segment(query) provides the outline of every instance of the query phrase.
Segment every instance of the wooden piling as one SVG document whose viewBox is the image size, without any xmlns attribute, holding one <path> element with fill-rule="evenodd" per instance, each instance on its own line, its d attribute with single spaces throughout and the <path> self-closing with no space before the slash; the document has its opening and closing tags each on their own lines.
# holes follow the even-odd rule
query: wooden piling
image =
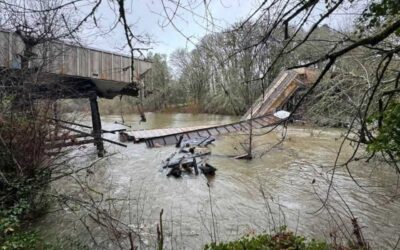
<svg viewBox="0 0 400 250">
<path fill-rule="evenodd" d="M 89 98 L 91 109 L 92 123 L 93 131 L 94 143 L 97 148 L 98 154 L 99 157 L 103 157 L 105 152 L 104 147 L 103 140 L 101 139 L 102 131 L 100 115 L 98 107 L 97 99 L 97 95 L 94 95 Z"/>
</svg>

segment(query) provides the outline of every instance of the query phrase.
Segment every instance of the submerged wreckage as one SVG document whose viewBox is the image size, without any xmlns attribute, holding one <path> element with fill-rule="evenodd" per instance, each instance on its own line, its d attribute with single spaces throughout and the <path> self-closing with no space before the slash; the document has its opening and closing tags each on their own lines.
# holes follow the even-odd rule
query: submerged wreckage
<svg viewBox="0 0 400 250">
<path fill-rule="evenodd" d="M 181 177 L 182 172 L 195 173 L 197 176 L 199 173 L 199 169 L 205 176 L 211 175 L 215 175 L 215 172 L 217 169 L 210 165 L 207 161 L 207 156 L 211 154 L 211 151 L 206 147 L 216 140 L 213 136 L 205 139 L 201 139 L 199 138 L 191 140 L 183 140 L 183 136 L 180 136 L 180 139 L 176 145 L 178 150 L 169 156 L 163 163 L 163 168 L 166 169 L 166 168 L 170 169 L 167 176 Z"/>
<path fill-rule="evenodd" d="M 163 167 L 171 169 L 167 175 L 177 177 L 181 176 L 183 170 L 189 172 L 193 169 L 197 175 L 200 169 L 204 174 L 214 174 L 216 169 L 204 161 L 204 156 L 212 152 L 208 151 L 201 153 L 196 152 L 199 148 L 203 148 L 201 144 L 212 143 L 216 136 L 224 134 L 276 126 L 284 122 L 291 117 L 289 110 L 298 102 L 299 93 L 307 89 L 315 81 L 317 74 L 315 70 L 307 68 L 299 68 L 301 69 L 288 70 L 282 71 L 264 92 L 249 109 L 239 122 L 210 126 L 210 125 L 182 128 L 171 128 L 144 130 L 137 130 L 129 132 L 120 132 L 120 139 L 123 141 L 131 141 L 135 143 L 140 143 L 144 142 L 150 148 L 176 144 L 180 149 L 166 160 Z"/>
</svg>

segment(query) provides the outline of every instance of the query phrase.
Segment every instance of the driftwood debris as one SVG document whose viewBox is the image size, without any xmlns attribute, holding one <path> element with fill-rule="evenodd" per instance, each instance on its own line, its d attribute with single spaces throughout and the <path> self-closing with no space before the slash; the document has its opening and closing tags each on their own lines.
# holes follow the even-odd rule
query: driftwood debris
<svg viewBox="0 0 400 250">
<path fill-rule="evenodd" d="M 194 169 L 195 176 L 199 174 L 199 168 L 204 175 L 215 175 L 216 168 L 207 163 L 207 156 L 211 154 L 211 150 L 206 147 L 216 140 L 212 137 L 202 138 L 196 138 L 188 140 L 183 140 L 183 137 L 181 137 L 176 145 L 177 148 L 179 148 L 176 152 L 172 153 L 162 164 L 163 169 L 169 169 L 167 176 L 173 176 L 177 178 L 181 177 L 183 173 L 192 174 Z"/>
</svg>

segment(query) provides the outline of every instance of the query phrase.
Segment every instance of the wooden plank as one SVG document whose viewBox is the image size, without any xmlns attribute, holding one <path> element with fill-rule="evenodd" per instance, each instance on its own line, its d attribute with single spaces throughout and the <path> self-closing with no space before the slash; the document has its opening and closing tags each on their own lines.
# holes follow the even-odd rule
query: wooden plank
<svg viewBox="0 0 400 250">
<path fill-rule="evenodd" d="M 74 141 L 68 142 L 54 143 L 46 144 L 46 148 L 49 149 L 60 148 L 74 146 L 82 145 L 87 144 L 94 143 L 95 141 L 95 139 L 90 139 L 86 140 Z"/>
<path fill-rule="evenodd" d="M 259 120 L 257 119 L 253 120 L 252 122 L 257 124 L 261 126 L 260 127 L 264 126 L 261 122 L 257 121 Z"/>
<path fill-rule="evenodd" d="M 46 137 L 46 141 L 61 141 L 74 140 L 79 138 L 90 137 L 90 136 L 83 134 L 77 134 L 73 135 L 59 136 L 51 136 L 47 138 Z"/>
</svg>

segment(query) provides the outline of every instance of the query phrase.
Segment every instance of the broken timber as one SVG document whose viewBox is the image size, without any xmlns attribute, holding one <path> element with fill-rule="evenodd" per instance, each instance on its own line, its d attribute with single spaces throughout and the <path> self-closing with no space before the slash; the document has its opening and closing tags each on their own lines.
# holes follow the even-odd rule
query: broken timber
<svg viewBox="0 0 400 250">
<path fill-rule="evenodd" d="M 246 113 L 239 122 L 214 126 L 203 126 L 184 128 L 174 128 L 132 131 L 128 133 L 121 133 L 122 137 L 127 139 L 136 143 L 145 142 L 148 147 L 152 147 L 176 144 L 182 135 L 184 139 L 205 138 L 217 135 L 247 130 L 251 128 L 257 129 L 276 125 L 286 120 L 286 117 L 281 117 L 274 115 L 276 111 L 280 110 L 297 91 L 308 87 L 313 83 L 317 75 L 315 70 L 307 68 L 300 68 L 298 69 L 282 71 L 274 81 L 270 85 L 261 96 Z"/>
<path fill-rule="evenodd" d="M 49 150 L 56 149 L 60 149 L 66 147 L 82 145 L 92 143 L 94 143 L 98 150 L 98 154 L 100 157 L 104 156 L 104 148 L 103 141 L 107 142 L 118 145 L 118 146 L 127 147 L 126 145 L 112 140 L 107 139 L 101 136 L 103 132 L 104 133 L 113 133 L 118 132 L 125 131 L 125 129 L 110 130 L 101 130 L 101 124 L 96 124 L 97 128 L 96 130 L 89 126 L 82 124 L 62 120 L 53 118 L 48 118 L 53 125 L 67 132 L 67 133 L 59 135 L 50 135 L 47 140 L 48 142 L 46 146 Z M 92 129 L 92 133 L 88 133 L 78 129 L 61 124 L 61 123 L 89 129 Z M 92 138 L 90 139 L 77 140 L 80 138 L 88 138 Z M 94 123 L 94 119 L 92 117 L 92 123 Z M 69 134 L 68 132 L 72 132 L 75 134 Z M 97 119 L 96 123 L 100 122 Z M 52 152 L 47 152 L 50 154 Z"/>
</svg>

